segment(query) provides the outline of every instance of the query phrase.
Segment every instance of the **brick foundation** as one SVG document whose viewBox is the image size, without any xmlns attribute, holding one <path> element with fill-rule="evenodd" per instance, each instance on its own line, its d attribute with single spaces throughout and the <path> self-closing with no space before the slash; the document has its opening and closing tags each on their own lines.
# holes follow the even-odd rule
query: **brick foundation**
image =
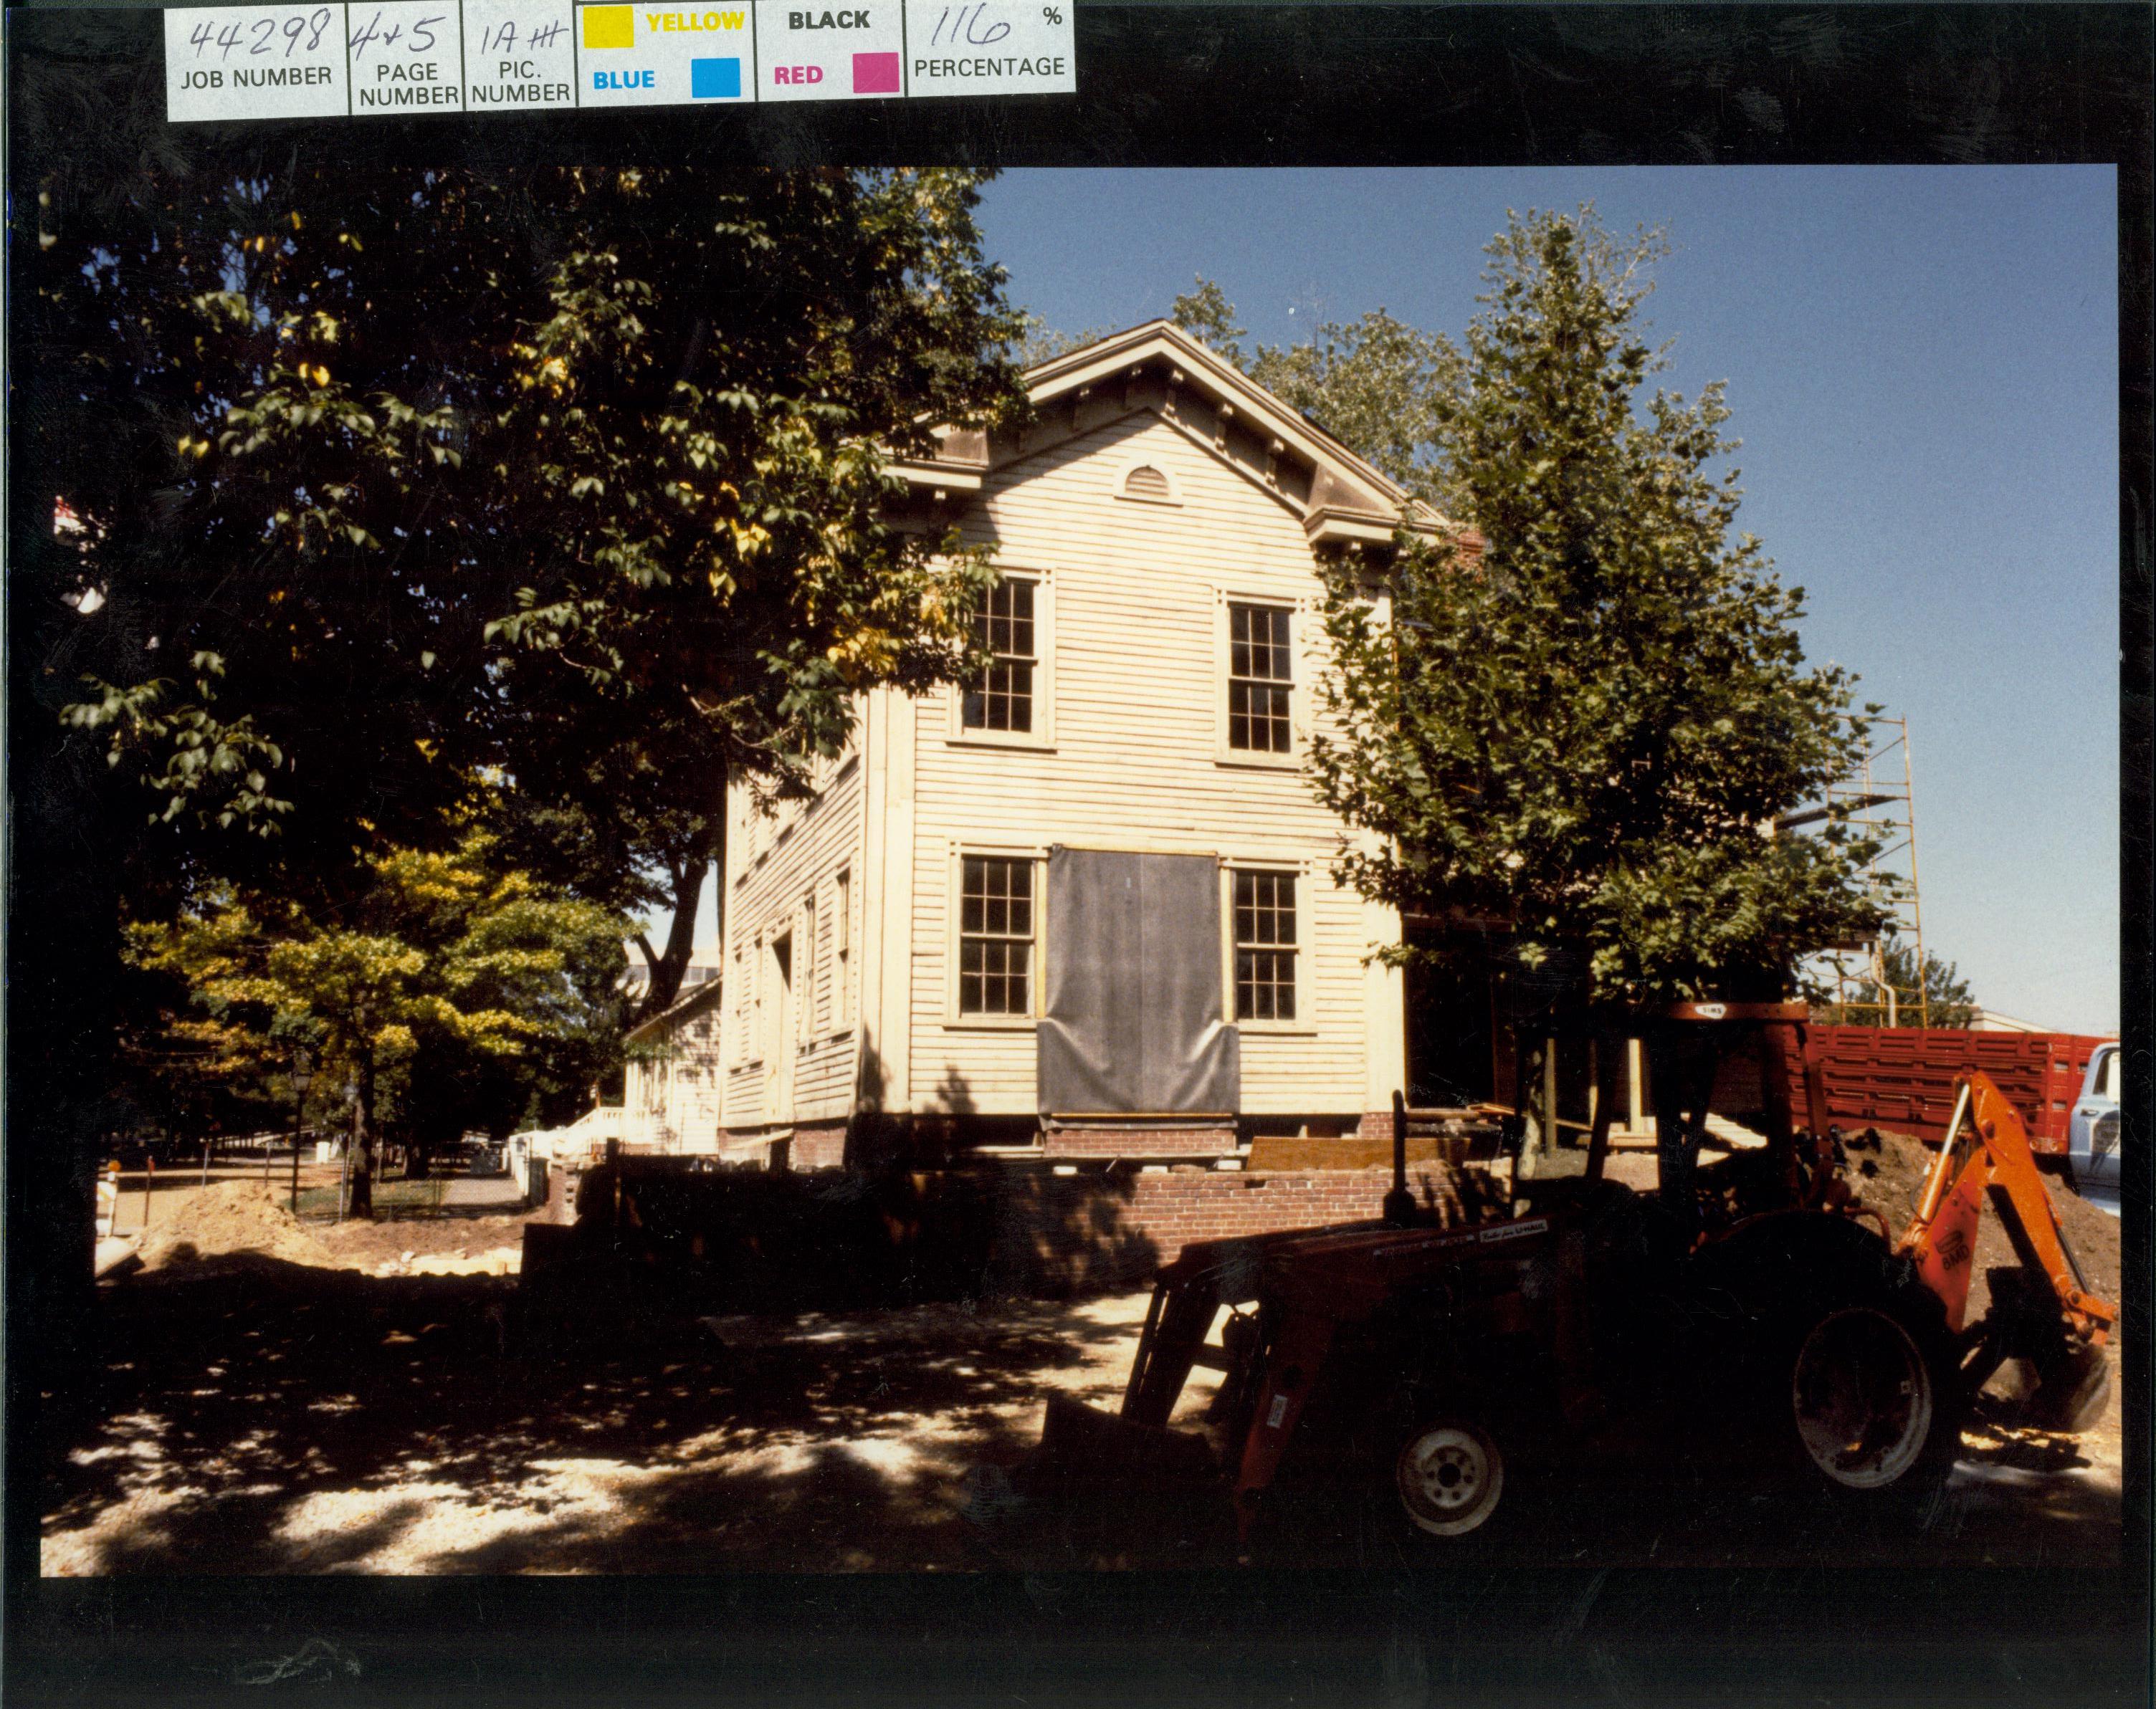
<svg viewBox="0 0 2156 1709">
<path fill-rule="evenodd" d="M 1311 1171 L 1352 1171 L 1380 1168 L 1390 1170 L 1393 1142 L 1389 1133 L 1383 1138 L 1348 1137 L 1335 1139 L 1260 1136 L 1253 1140 L 1245 1166 L 1250 1170 L 1263 1173 L 1297 1173 Z M 1456 1165 L 1470 1156 L 1470 1139 L 1463 1136 L 1411 1134 L 1407 1142 L 1407 1160 L 1410 1165 L 1440 1162 Z"/>
<path fill-rule="evenodd" d="M 1306 1171 L 1276 1173 L 1215 1171 L 1193 1167 L 1158 1172 L 1118 1170 L 1060 1176 L 1035 1166 L 1008 1168 L 997 1190 L 991 1266 L 994 1281 L 1011 1291 L 1056 1293 L 1127 1286 L 1142 1281 L 1194 1241 L 1266 1233 L 1376 1218 L 1390 1184 L 1389 1169 Z M 1423 1198 L 1428 1165 L 1409 1172 L 1410 1186 Z"/>
<path fill-rule="evenodd" d="M 1043 1160 L 973 1158 L 952 1168 L 868 1173 L 819 1165 L 812 1179 L 803 1168 L 690 1172 L 687 1158 L 623 1159 L 624 1177 L 637 1196 L 636 1238 L 660 1255 L 689 1249 L 696 1237 L 742 1245 L 743 1255 L 725 1270 L 737 1288 L 752 1280 L 765 1298 L 830 1297 L 952 1299 L 996 1295 L 1059 1296 L 1139 1286 L 1193 1242 L 1376 1219 L 1391 1183 L 1390 1168 L 1226 1171 L 1204 1167 L 1062 1166 Z M 578 1198 L 612 1192 L 608 1173 L 593 1177 L 555 1167 L 545 1221 L 570 1221 Z M 1429 1200 L 1437 1163 L 1411 1163 L 1409 1182 L 1418 1199 Z M 808 1131 L 813 1150 L 837 1143 L 832 1132 Z"/>
<path fill-rule="evenodd" d="M 785 1167 L 795 1170 L 836 1168 L 845 1163 L 848 1124 L 844 1121 L 832 1122 L 795 1125 L 787 1148 Z"/>
<path fill-rule="evenodd" d="M 1439 1137 L 1463 1134 L 1492 1126 L 1494 1118 L 1466 1109 L 1429 1109 L 1408 1111 L 1409 1136 Z M 1390 1109 L 1363 1112 L 1357 1131 L 1361 1138 L 1391 1141 L 1393 1117 Z"/>
<path fill-rule="evenodd" d="M 1156 1159 L 1234 1155 L 1237 1148 L 1237 1134 L 1233 1123 L 1191 1126 L 1115 1125 L 1085 1123 L 1050 1123 L 1041 1135 L 1042 1154 L 1051 1158 L 1106 1160 L 1118 1158 Z"/>
</svg>

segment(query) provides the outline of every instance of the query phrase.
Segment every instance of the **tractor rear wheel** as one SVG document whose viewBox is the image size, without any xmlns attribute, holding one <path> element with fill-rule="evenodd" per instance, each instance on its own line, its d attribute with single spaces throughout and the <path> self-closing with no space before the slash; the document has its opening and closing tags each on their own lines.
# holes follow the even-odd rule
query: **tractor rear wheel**
<svg viewBox="0 0 2156 1709">
<path fill-rule="evenodd" d="M 1782 1456 L 1803 1484 L 1843 1509 L 1865 1511 L 1895 1523 L 1926 1518 L 1958 1454 L 1964 1399 L 1954 1345 L 1934 1297 L 1913 1281 L 1895 1287 L 1886 1277 L 1867 1277 L 1849 1288 L 1813 1294 L 1809 1307 L 1781 1316 L 1766 1400 L 1767 1423 L 1780 1440 Z"/>
<path fill-rule="evenodd" d="M 1875 1306 L 1855 1306 L 1831 1313 L 1813 1327 L 1798 1348 L 1790 1383 L 1790 1407 L 1799 1442 L 1816 1472 L 1835 1487 L 1854 1492 L 1888 1489 L 1915 1471 L 1931 1439 L 1938 1401 L 1932 1373 L 1913 1337 L 1890 1312 Z"/>
</svg>

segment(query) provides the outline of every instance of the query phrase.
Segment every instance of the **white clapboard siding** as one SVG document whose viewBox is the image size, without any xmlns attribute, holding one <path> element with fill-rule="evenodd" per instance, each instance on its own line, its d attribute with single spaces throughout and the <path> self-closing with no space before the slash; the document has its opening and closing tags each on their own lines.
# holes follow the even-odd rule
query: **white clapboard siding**
<svg viewBox="0 0 2156 1709">
<path fill-rule="evenodd" d="M 1307 742 L 1318 579 L 1300 521 L 1277 500 L 1152 412 L 1140 412 L 992 473 L 966 526 L 1009 570 L 1045 574 L 1052 645 L 1053 751 L 956 741 L 949 692 L 924 701 L 917 722 L 910 1091 L 916 1106 L 1014 1115 L 1035 1107 L 1033 1031 L 954 1024 L 952 962 L 954 853 L 964 848 L 1045 850 L 1050 844 L 1217 854 L 1229 860 L 1294 865 L 1303 871 L 1301 1031 L 1244 1030 L 1243 1104 L 1251 1114 L 1359 1111 L 1364 1096 L 1364 916 L 1359 899 L 1333 886 L 1329 870 L 1341 830 L 1299 769 L 1220 762 L 1224 695 L 1223 593 L 1296 606 L 1299 740 Z M 1178 503 L 1147 505 L 1114 495 L 1124 472 L 1140 460 L 1165 471 Z"/>
<path fill-rule="evenodd" d="M 764 1107 L 768 1072 L 764 1042 L 755 1037 L 757 945 L 793 933 L 796 1003 L 810 1005 L 806 1029 L 798 1011 L 791 1036 L 776 1044 L 793 1059 L 792 1121 L 843 1119 L 850 1111 L 857 1003 L 837 988 L 834 918 L 839 872 L 850 869 L 857 876 L 850 888 L 856 908 L 863 793 L 858 754 L 847 757 L 812 802 L 787 804 L 759 826 L 740 785 L 730 789 L 727 870 L 724 878 L 725 978 L 733 983 L 724 998 L 727 1065 L 724 1121 L 730 1130 L 752 1129 L 788 1116 Z M 812 894 L 815 901 L 815 940 L 813 956 L 803 941 L 804 904 Z M 855 918 L 852 941 L 860 942 L 860 921 Z"/>
</svg>

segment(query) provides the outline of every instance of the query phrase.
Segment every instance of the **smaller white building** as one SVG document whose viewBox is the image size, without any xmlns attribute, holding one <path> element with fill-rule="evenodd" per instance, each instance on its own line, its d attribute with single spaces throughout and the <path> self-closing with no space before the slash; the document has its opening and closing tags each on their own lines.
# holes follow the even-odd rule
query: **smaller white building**
<svg viewBox="0 0 2156 1709">
<path fill-rule="evenodd" d="M 632 1029 L 626 1036 L 624 1090 L 619 1137 L 626 1146 L 664 1152 L 714 1152 L 719 1150 L 722 1086 L 721 981 L 714 976 L 690 988 L 668 1009 Z"/>
</svg>

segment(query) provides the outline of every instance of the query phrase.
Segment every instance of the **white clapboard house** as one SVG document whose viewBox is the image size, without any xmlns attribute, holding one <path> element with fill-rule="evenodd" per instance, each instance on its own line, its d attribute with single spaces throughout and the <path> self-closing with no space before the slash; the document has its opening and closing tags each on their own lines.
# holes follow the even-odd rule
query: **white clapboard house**
<svg viewBox="0 0 2156 1709">
<path fill-rule="evenodd" d="M 1157 321 L 1073 351 L 1029 372 L 1037 420 L 1024 434 L 946 434 L 934 459 L 903 467 L 915 520 L 991 547 L 1003 575 L 984 617 L 996 662 L 983 680 L 916 699 L 882 690 L 866 696 L 854 746 L 810 800 L 767 813 L 734 790 L 723 880 L 722 1067 L 713 1148 L 804 1168 L 958 1146 L 1091 1158 L 1230 1159 L 1257 1134 L 1350 1135 L 1377 1126 L 1405 1073 L 1401 977 L 1368 958 L 1399 923 L 1332 880 L 1342 827 L 1314 798 L 1305 769 L 1312 726 L 1320 563 L 1333 552 L 1389 553 L 1405 495 L 1375 469 L 1170 324 Z"/>
</svg>

